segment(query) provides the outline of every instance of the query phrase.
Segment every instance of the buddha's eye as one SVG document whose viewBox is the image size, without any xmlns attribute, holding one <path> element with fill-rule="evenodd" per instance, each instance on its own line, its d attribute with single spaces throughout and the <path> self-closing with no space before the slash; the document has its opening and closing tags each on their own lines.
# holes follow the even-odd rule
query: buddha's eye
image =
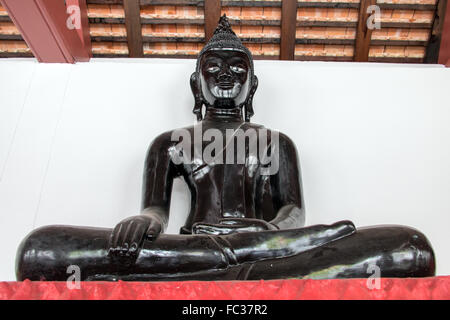
<svg viewBox="0 0 450 320">
<path fill-rule="evenodd" d="M 206 70 L 207 72 L 212 73 L 216 73 L 220 71 L 220 68 L 216 65 L 211 65 L 213 66 L 208 66 Z"/>
<path fill-rule="evenodd" d="M 244 73 L 247 71 L 240 65 L 233 65 L 235 66 L 231 66 L 230 68 L 233 72 L 240 73 Z"/>
</svg>

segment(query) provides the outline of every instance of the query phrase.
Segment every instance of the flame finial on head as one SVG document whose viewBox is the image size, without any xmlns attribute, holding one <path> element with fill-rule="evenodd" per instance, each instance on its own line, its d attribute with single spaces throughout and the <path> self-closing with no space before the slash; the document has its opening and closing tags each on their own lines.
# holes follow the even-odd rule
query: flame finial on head
<svg viewBox="0 0 450 320">
<path fill-rule="evenodd" d="M 215 34 L 223 32 L 227 33 L 231 33 L 234 35 L 236 35 L 232 29 L 228 19 L 226 16 L 226 14 L 222 15 L 219 20 L 218 25 L 215 30 L 214 33 Z"/>
</svg>

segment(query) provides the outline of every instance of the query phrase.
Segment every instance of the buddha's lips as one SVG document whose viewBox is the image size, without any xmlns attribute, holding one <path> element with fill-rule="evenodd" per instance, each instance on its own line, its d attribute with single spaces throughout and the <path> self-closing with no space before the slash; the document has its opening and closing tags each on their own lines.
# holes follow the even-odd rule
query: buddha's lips
<svg viewBox="0 0 450 320">
<path fill-rule="evenodd" d="M 223 81 L 218 83 L 218 87 L 223 90 L 228 90 L 233 88 L 234 87 L 234 83 L 230 82 Z"/>
</svg>

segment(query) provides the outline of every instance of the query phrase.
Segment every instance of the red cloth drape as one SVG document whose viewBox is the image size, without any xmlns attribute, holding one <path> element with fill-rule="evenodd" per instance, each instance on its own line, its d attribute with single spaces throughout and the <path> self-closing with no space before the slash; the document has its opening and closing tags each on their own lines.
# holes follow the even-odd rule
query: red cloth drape
<svg viewBox="0 0 450 320">
<path fill-rule="evenodd" d="M 0 282 L 0 299 L 36 299 L 40 300 L 55 299 L 87 299 L 91 300 L 108 299 L 150 299 L 211 300 L 233 300 L 311 299 L 450 299 L 450 276 L 441 276 L 426 278 L 409 278 L 403 279 L 385 278 L 381 279 L 379 288 L 369 289 L 366 279 L 324 280 L 286 280 L 256 281 L 226 281 L 204 282 L 200 281 L 170 282 L 82 282 L 79 289 L 68 289 L 66 282 Z M 372 285 L 376 284 L 372 281 Z"/>
</svg>

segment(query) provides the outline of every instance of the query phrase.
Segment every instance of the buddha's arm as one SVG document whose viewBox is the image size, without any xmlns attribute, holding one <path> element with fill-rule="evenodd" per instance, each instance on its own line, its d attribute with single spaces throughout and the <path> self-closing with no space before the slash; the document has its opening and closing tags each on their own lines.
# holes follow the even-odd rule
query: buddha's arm
<svg viewBox="0 0 450 320">
<path fill-rule="evenodd" d="M 143 179 L 142 206 L 142 210 L 141 214 L 147 216 L 151 217 L 159 221 L 162 228 L 161 233 L 165 230 L 168 224 L 171 197 L 173 181 L 176 176 L 176 170 L 175 166 L 171 160 L 169 148 L 170 148 L 170 134 L 165 133 L 154 140 L 150 146 L 147 155 L 145 163 Z"/>
<path fill-rule="evenodd" d="M 278 147 L 278 151 L 274 149 L 278 158 L 278 171 L 274 174 L 270 176 L 270 187 L 272 195 L 273 205 L 275 212 L 275 217 L 268 222 L 280 229 L 290 229 L 303 227 L 305 222 L 305 213 L 303 201 L 300 168 L 298 157 L 297 150 L 293 142 L 286 136 L 280 133 Z"/>
<path fill-rule="evenodd" d="M 145 163 L 143 187 L 142 210 L 140 215 L 129 217 L 120 222 L 114 229 L 111 236 L 110 254 L 124 256 L 135 256 L 136 257 L 145 238 L 150 239 L 154 239 L 166 229 L 168 223 L 170 202 L 173 181 L 176 171 L 173 163 L 170 158 L 169 150 L 170 144 L 170 134 L 166 133 L 161 135 L 153 141 L 149 148 Z"/>
</svg>

